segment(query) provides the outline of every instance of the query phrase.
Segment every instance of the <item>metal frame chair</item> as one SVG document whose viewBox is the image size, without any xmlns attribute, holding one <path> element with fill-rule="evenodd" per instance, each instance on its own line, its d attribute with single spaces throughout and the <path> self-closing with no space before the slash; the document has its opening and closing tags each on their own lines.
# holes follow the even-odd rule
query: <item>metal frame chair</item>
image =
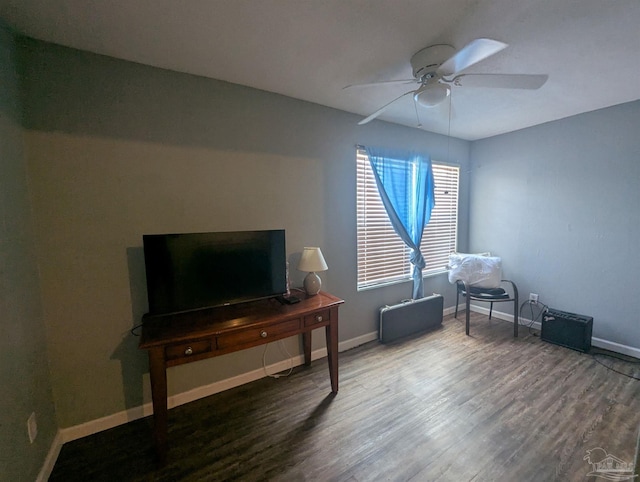
<svg viewBox="0 0 640 482">
<path fill-rule="evenodd" d="M 514 337 L 518 336 L 519 319 L 518 308 L 518 291 L 515 283 L 509 280 L 501 280 L 502 283 L 508 283 L 511 285 L 512 295 L 502 288 L 487 289 L 470 286 L 461 280 L 456 280 L 456 305 L 454 317 L 457 319 L 459 298 L 460 295 L 464 296 L 466 301 L 466 335 L 470 334 L 470 304 L 471 300 L 491 303 L 490 304 L 489 319 L 491 319 L 493 306 L 494 302 L 513 302 L 514 306 L 514 322 Z"/>
</svg>

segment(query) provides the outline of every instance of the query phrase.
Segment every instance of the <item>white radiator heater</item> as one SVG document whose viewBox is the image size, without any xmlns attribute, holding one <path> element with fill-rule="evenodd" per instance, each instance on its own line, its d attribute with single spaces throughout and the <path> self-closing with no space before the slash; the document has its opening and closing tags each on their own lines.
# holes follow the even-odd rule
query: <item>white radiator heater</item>
<svg viewBox="0 0 640 482">
<path fill-rule="evenodd" d="M 434 295 L 416 300 L 408 300 L 392 306 L 387 306 L 380 308 L 379 340 L 384 343 L 390 342 L 407 336 L 434 328 L 441 325 L 443 316 L 443 296 L 435 294 Z"/>
</svg>

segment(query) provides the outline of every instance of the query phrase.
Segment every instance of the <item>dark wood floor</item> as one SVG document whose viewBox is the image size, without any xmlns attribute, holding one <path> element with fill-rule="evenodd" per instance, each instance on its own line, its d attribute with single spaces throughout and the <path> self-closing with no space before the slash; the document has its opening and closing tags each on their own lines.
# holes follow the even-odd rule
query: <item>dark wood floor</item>
<svg viewBox="0 0 640 482">
<path fill-rule="evenodd" d="M 541 481 L 606 480 L 586 477 L 593 467 L 584 458 L 588 450 L 599 448 L 627 463 L 634 463 L 640 422 L 640 382 L 609 371 L 591 356 L 544 342 L 522 329 L 519 339 L 513 339 L 511 324 L 473 313 L 470 338 L 464 335 L 464 325 L 448 316 L 441 329 L 387 346 L 374 342 L 340 354 L 340 392 L 331 397 L 326 359 L 315 361 L 310 368 L 296 369 L 290 378 L 264 379 L 170 410 L 169 438 L 171 446 L 168 464 L 160 470 L 154 467 L 151 445 L 151 419 L 140 420 L 63 445 L 50 481 L 207 481 L 222 480 L 447 481 Z M 602 358 L 622 371 L 640 376 L 639 366 Z M 592 451 L 591 463 L 604 452 Z"/>
</svg>

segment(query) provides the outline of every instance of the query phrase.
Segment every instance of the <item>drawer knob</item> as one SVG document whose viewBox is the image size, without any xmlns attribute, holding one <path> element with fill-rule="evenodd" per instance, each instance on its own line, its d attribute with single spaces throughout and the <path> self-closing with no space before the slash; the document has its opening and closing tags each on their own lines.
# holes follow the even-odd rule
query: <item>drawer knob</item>
<svg viewBox="0 0 640 482">
<path fill-rule="evenodd" d="M 323 317 L 321 315 L 317 315 L 316 317 L 316 321 L 318 322 L 322 322 L 323 321 Z"/>
<path fill-rule="evenodd" d="M 193 354 L 193 350 L 190 346 L 186 348 L 184 352 L 185 355 L 188 356 Z"/>
<path fill-rule="evenodd" d="M 266 331 L 262 331 L 260 334 L 260 335 L 262 338 L 266 338 L 267 337 L 267 333 Z"/>
</svg>

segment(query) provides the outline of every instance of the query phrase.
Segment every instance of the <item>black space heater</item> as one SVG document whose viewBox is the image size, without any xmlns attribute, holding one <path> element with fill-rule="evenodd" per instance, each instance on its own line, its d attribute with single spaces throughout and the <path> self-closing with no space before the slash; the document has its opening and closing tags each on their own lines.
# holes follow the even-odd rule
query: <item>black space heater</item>
<svg viewBox="0 0 640 482">
<path fill-rule="evenodd" d="M 591 346 L 593 319 L 592 317 L 562 311 L 549 308 L 543 316 L 542 322 L 541 339 L 545 341 L 586 353 L 590 350 Z"/>
</svg>

